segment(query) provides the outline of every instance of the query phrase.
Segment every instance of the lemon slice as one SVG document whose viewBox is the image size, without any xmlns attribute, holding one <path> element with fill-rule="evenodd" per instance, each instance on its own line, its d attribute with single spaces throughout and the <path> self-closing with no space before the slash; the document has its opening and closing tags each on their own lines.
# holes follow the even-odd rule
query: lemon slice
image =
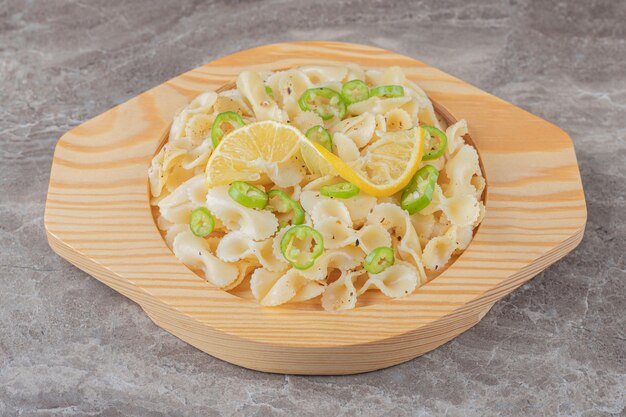
<svg viewBox="0 0 626 417">
<path fill-rule="evenodd" d="M 229 184 L 235 181 L 257 181 L 263 173 L 277 170 L 280 165 L 285 163 L 299 154 L 300 143 L 307 140 L 299 130 L 289 125 L 273 121 L 261 121 L 246 125 L 231 132 L 222 139 L 212 154 L 207 164 L 206 171 L 206 180 L 208 185 L 212 186 Z"/>
<path fill-rule="evenodd" d="M 234 181 L 254 181 L 260 177 L 260 173 L 267 172 L 300 155 L 311 172 L 323 175 L 337 175 L 352 183 L 369 195 L 380 197 L 393 195 L 407 185 L 421 162 L 424 146 L 424 130 L 419 128 L 388 134 L 367 148 L 358 163 L 348 164 L 319 144 L 308 140 L 299 130 L 289 125 L 273 121 L 259 121 L 233 131 L 224 137 L 211 156 L 207 164 L 206 173 L 207 183 L 211 186 L 228 184 Z"/>
<path fill-rule="evenodd" d="M 370 195 L 378 197 L 390 196 L 401 190 L 407 185 L 418 168 L 423 156 L 425 136 L 424 130 L 420 128 L 414 128 L 409 130 L 390 133 L 369 146 L 362 154 L 360 159 L 354 163 L 347 163 L 317 143 L 309 142 L 302 147 L 302 156 L 307 166 L 312 172 L 324 175 L 338 175 L 357 186 L 364 192 Z"/>
</svg>

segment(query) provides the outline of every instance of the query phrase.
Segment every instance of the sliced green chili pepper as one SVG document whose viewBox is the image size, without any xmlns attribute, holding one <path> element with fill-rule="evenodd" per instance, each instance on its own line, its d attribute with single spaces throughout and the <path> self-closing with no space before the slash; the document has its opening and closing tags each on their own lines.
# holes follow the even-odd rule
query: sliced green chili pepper
<svg viewBox="0 0 626 417">
<path fill-rule="evenodd" d="M 265 91 L 268 96 L 273 99 L 275 98 L 272 88 L 268 86 L 265 86 Z"/>
<path fill-rule="evenodd" d="M 292 210 L 293 214 L 292 222 L 295 226 L 304 223 L 305 219 L 305 212 L 299 203 L 295 200 L 291 198 L 288 194 L 281 190 L 274 189 L 274 190 L 269 191 L 268 195 L 269 199 L 269 207 L 274 211 L 281 213 L 287 213 Z"/>
<path fill-rule="evenodd" d="M 327 197 L 345 199 L 350 198 L 359 194 L 360 190 L 357 186 L 349 182 L 342 182 L 337 184 L 321 186 L 320 190 L 320 194 Z"/>
<path fill-rule="evenodd" d="M 213 123 L 211 129 L 211 136 L 212 142 L 214 147 L 218 147 L 217 146 L 225 134 L 230 131 L 241 127 L 245 125 L 245 123 L 242 118 L 238 113 L 230 111 L 226 111 L 218 114 Z M 227 123 L 230 127 L 227 131 L 222 128 L 222 124 Z"/>
<path fill-rule="evenodd" d="M 215 220 L 207 208 L 203 207 L 200 207 L 192 211 L 190 218 L 189 225 L 191 231 L 195 236 L 204 237 L 208 235 L 213 232 L 215 225 Z"/>
<path fill-rule="evenodd" d="M 245 182 L 239 181 L 234 181 L 230 186 L 228 190 L 229 196 L 235 201 L 245 207 L 259 209 L 263 209 L 267 206 L 268 200 L 268 194 L 256 187 Z"/>
<path fill-rule="evenodd" d="M 343 85 L 341 93 L 342 97 L 347 104 L 350 104 L 362 101 L 368 99 L 370 96 L 370 91 L 368 86 L 361 80 L 356 79 L 350 81 Z"/>
<path fill-rule="evenodd" d="M 387 85 L 383 86 L 373 87 L 370 91 L 370 96 L 376 96 L 386 98 L 400 97 L 404 96 L 404 87 L 397 85 Z"/>
<path fill-rule="evenodd" d="M 318 231 L 306 225 L 297 225 L 286 231 L 281 240 L 280 247 L 282 255 L 294 268 L 302 270 L 310 268 L 318 257 L 321 256 L 324 250 L 323 237 Z"/>
<path fill-rule="evenodd" d="M 367 255 L 363 263 L 365 270 L 373 274 L 377 274 L 383 271 L 387 268 L 393 265 L 395 261 L 394 253 L 392 248 L 383 246 L 375 249 Z"/>
<path fill-rule="evenodd" d="M 299 106 L 303 111 L 314 111 L 324 120 L 328 120 L 336 117 L 340 120 L 344 117 L 347 109 L 346 104 L 339 93 L 327 87 L 319 87 L 306 90 L 298 100 Z M 326 99 L 325 102 L 319 102 L 318 98 Z"/>
<path fill-rule="evenodd" d="M 424 154 L 422 158 L 424 160 L 431 160 L 436 159 L 443 155 L 447 147 L 447 137 L 445 133 L 439 129 L 435 127 L 426 125 L 422 125 L 421 127 L 427 133 L 424 147 L 425 149 Z"/>
<path fill-rule="evenodd" d="M 401 207 L 407 211 L 410 215 L 414 214 L 428 206 L 432 200 L 432 197 L 439 173 L 436 168 L 430 165 L 426 165 L 418 170 L 402 193 L 400 202 Z"/>
<path fill-rule="evenodd" d="M 319 143 L 325 148 L 331 152 L 332 152 L 332 138 L 328 130 L 323 127 L 319 125 L 317 125 L 310 128 L 306 131 L 305 136 L 311 140 Z"/>
</svg>

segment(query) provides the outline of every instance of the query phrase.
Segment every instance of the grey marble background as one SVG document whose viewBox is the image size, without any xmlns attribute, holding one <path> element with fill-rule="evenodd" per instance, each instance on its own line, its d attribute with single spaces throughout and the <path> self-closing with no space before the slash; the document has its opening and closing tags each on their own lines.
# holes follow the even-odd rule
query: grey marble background
<svg viewBox="0 0 626 417">
<path fill-rule="evenodd" d="M 98 415 L 113 416 L 404 416 L 455 415 L 583 416 L 626 415 L 626 1 L 604 0 L 559 2 L 524 0 L 469 2 L 464 0 L 359 2 L 355 1 L 190 1 L 44 1 L 0 0 L 0 416 Z M 339 40 L 367 43 L 414 56 L 564 127 L 575 143 L 588 203 L 589 219 L 584 241 L 573 253 L 497 304 L 479 325 L 439 349 L 413 361 L 371 374 L 341 377 L 303 377 L 270 375 L 238 368 L 203 354 L 153 325 L 140 308 L 55 255 L 46 244 L 42 222 L 51 159 L 56 140 L 70 128 L 178 74 L 220 56 L 260 44 L 291 40 Z"/>
</svg>

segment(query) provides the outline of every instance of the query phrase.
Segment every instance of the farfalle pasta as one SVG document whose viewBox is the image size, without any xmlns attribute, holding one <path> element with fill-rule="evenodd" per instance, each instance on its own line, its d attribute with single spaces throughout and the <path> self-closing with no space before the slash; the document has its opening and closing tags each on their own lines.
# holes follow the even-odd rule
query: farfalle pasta
<svg viewBox="0 0 626 417">
<path fill-rule="evenodd" d="M 265 307 L 315 300 L 328 312 L 355 308 L 368 291 L 377 291 L 389 298 L 405 297 L 429 281 L 470 245 L 474 230 L 486 215 L 482 195 L 486 184 L 476 149 L 463 139 L 469 129 L 464 119 L 448 126 L 439 119 L 427 94 L 398 67 L 370 69 L 351 64 L 304 66 L 276 72 L 243 71 L 229 90 L 203 92 L 175 115 L 167 141 L 154 158 L 148 170 L 152 205 L 157 209 L 156 223 L 176 257 L 211 284 L 228 292 L 246 282 L 252 297 Z"/>
</svg>

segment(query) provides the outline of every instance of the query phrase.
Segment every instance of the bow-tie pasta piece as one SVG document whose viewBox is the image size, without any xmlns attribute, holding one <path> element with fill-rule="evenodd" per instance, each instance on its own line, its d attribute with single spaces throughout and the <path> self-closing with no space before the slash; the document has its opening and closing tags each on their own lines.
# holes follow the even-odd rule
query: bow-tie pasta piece
<svg viewBox="0 0 626 417">
<path fill-rule="evenodd" d="M 181 233 L 190 230 L 188 224 L 175 224 L 169 223 L 168 225 L 164 225 L 160 224 L 159 228 L 166 231 L 165 236 L 165 241 L 170 250 L 173 246 L 173 242 L 176 237 Z M 159 221 L 161 218 L 159 216 Z"/>
<path fill-rule="evenodd" d="M 418 118 L 421 123 L 441 128 L 440 122 L 437 117 L 432 103 L 424 91 L 415 83 L 411 81 L 407 81 L 404 85 L 405 93 L 414 98 L 419 108 L 418 114 Z"/>
<path fill-rule="evenodd" d="M 381 71 L 377 69 L 368 69 L 366 70 L 365 71 L 365 75 L 366 83 L 369 85 L 382 85 L 382 71 Z"/>
<path fill-rule="evenodd" d="M 440 186 L 436 185 L 433 193 L 433 197 L 432 201 L 428 207 L 420 212 L 424 215 L 432 214 L 441 211 L 449 221 L 453 224 L 461 226 L 466 226 L 474 224 L 479 218 L 483 209 L 482 203 L 477 200 L 473 193 L 469 194 L 458 194 L 448 198 L 444 194 Z"/>
<path fill-rule="evenodd" d="M 275 99 L 287 113 L 292 121 L 301 111 L 297 101 L 305 91 L 313 86 L 306 74 L 298 70 L 292 69 L 275 73 L 267 78 L 267 85 L 272 89 Z"/>
<path fill-rule="evenodd" d="M 479 163 L 478 155 L 475 149 L 469 145 L 465 144 L 460 147 L 456 153 L 446 164 L 443 170 L 446 177 L 450 180 L 444 195 L 449 196 L 467 194 L 471 194 L 478 198 L 480 197 L 471 182 L 474 175 L 481 175 Z"/>
<path fill-rule="evenodd" d="M 371 211 L 367 218 L 366 225 L 379 225 L 386 229 L 392 236 L 399 237 L 401 238 L 407 231 L 410 220 L 406 211 L 405 211 L 395 204 L 387 203 L 382 203 L 375 206 Z"/>
<path fill-rule="evenodd" d="M 287 188 L 297 186 L 302 180 L 304 176 L 304 171 L 299 159 L 291 158 L 284 162 L 263 166 L 270 180 L 279 187 Z"/>
<path fill-rule="evenodd" d="M 424 248 L 423 255 L 423 260 L 425 268 L 429 270 L 437 270 L 446 265 L 454 253 L 466 249 L 472 238 L 472 226 L 461 227 L 453 225 L 448 229 L 444 235 L 435 237 L 428 242 Z"/>
<path fill-rule="evenodd" d="M 303 207 L 307 212 L 311 213 L 316 204 L 322 201 L 327 201 L 331 199 L 320 194 L 320 188 L 325 185 L 330 185 L 344 181 L 339 177 L 325 176 L 310 182 L 302 188 L 302 192 L 300 197 L 300 201 Z M 364 193 L 360 193 L 355 196 L 347 199 L 342 199 L 342 202 L 348 210 L 354 226 L 359 226 L 363 224 L 371 209 L 376 205 L 377 201 L 376 197 L 371 196 Z"/>
<path fill-rule="evenodd" d="M 213 150 L 212 142 L 209 135 L 196 147 L 188 151 L 186 155 L 182 158 L 181 163 L 182 168 L 196 174 L 202 173 Z"/>
<path fill-rule="evenodd" d="M 366 113 L 377 114 L 384 114 L 390 111 L 401 107 L 411 101 L 411 97 L 405 96 L 403 97 L 385 98 L 371 97 L 363 101 L 351 104 L 348 107 L 348 114 L 355 116 Z"/>
<path fill-rule="evenodd" d="M 369 113 L 365 113 L 359 116 L 347 118 L 335 124 L 329 131 L 333 134 L 342 133 L 353 141 L 359 149 L 367 145 L 371 140 L 374 135 L 374 132 L 376 128 L 376 120 L 374 115 Z"/>
<path fill-rule="evenodd" d="M 240 114 L 245 119 L 251 120 L 254 117 L 254 113 L 248 102 L 244 99 L 241 93 L 238 90 L 234 89 L 222 92 L 216 101 L 214 107 L 216 116 L 220 113 L 230 111 Z"/>
<path fill-rule="evenodd" d="M 167 245 L 170 249 L 173 248 L 173 240 L 181 233 L 190 231 L 190 228 L 188 224 L 179 224 L 181 223 L 173 224 L 168 222 L 161 217 L 157 218 L 159 222 L 158 226 L 160 230 L 165 231 L 164 238 Z M 215 253 L 217 246 L 223 235 L 223 233 L 217 229 L 223 229 L 223 226 L 216 224 L 216 230 L 209 236 L 205 239 L 212 254 Z"/>
<path fill-rule="evenodd" d="M 212 214 L 224 224 L 229 230 L 236 231 L 238 230 L 247 236 L 258 241 L 266 239 L 273 235 L 276 231 L 278 227 L 278 221 L 275 215 L 268 211 L 262 210 L 258 210 L 245 207 L 232 200 L 228 193 L 228 186 L 217 186 L 208 190 L 207 197 L 206 206 Z"/>
<path fill-rule="evenodd" d="M 363 68 L 357 64 L 349 63 L 346 64 L 347 72 L 343 80 L 341 80 L 345 83 L 353 80 L 357 80 L 365 81 L 365 72 Z"/>
<path fill-rule="evenodd" d="M 239 76 L 237 80 L 237 88 L 244 97 L 251 103 L 255 116 L 256 120 L 264 120 L 287 121 L 286 114 L 282 111 L 274 100 L 266 93 L 264 82 L 258 73 L 251 71 L 244 71 Z"/>
<path fill-rule="evenodd" d="M 459 253 L 465 250 L 469 245 L 473 237 L 473 226 L 467 226 L 463 227 L 454 225 L 446 232 L 446 235 L 452 238 L 456 245 L 455 253 Z"/>
<path fill-rule="evenodd" d="M 220 288 L 225 291 L 229 291 L 234 289 L 240 285 L 245 279 L 250 277 L 253 271 L 257 269 L 258 265 L 255 263 L 249 262 L 245 260 L 241 260 L 236 264 L 239 271 L 238 278 L 229 285 Z"/>
<path fill-rule="evenodd" d="M 253 260 L 269 271 L 284 271 L 289 265 L 280 257 L 275 257 L 273 249 L 273 239 L 269 238 L 262 241 L 254 241 L 239 230 L 229 233 L 222 237 L 217 247 L 216 254 L 219 258 L 227 262 L 236 262 L 243 259 Z"/>
<path fill-rule="evenodd" d="M 180 110 L 174 120 L 170 129 L 169 140 L 154 158 L 148 171 L 151 193 L 153 197 L 161 196 L 163 189 L 173 191 L 182 183 L 194 175 L 192 168 L 207 160 L 211 150 L 208 145 L 204 144 L 202 135 L 207 132 L 209 121 L 212 121 L 214 116 L 210 115 L 217 97 L 216 93 L 209 91 L 198 96 L 187 106 Z"/>
<path fill-rule="evenodd" d="M 413 122 L 410 115 L 404 110 L 400 108 L 389 111 L 385 114 L 386 126 L 386 132 L 403 131 L 409 129 L 413 127 Z"/>
<path fill-rule="evenodd" d="M 326 83 L 335 82 L 341 82 L 346 76 L 348 69 L 346 66 L 304 66 L 299 69 L 307 75 L 310 81 L 314 84 Z"/>
<path fill-rule="evenodd" d="M 433 235 L 436 221 L 434 214 L 423 214 L 418 212 L 411 216 L 411 222 L 417 234 L 419 239 L 422 246 L 424 246 Z"/>
<path fill-rule="evenodd" d="M 392 298 L 399 298 L 407 295 L 413 292 L 417 288 L 419 279 L 417 272 L 410 264 L 402 262 L 396 262 L 395 264 L 387 268 L 383 271 L 377 274 L 373 274 L 369 273 L 369 277 L 363 286 L 358 290 L 359 296 L 373 286 L 378 289 L 385 295 Z"/>
<path fill-rule="evenodd" d="M 340 223 L 348 227 L 352 226 L 352 220 L 350 216 L 350 213 L 345 204 L 339 201 L 331 199 L 325 199 L 317 202 L 310 212 L 313 225 L 316 226 L 326 220 L 336 220 Z"/>
<path fill-rule="evenodd" d="M 338 249 L 355 243 L 357 238 L 357 231 L 335 219 L 327 219 L 317 223 L 316 228 L 321 234 L 323 236 L 325 248 L 332 249 Z"/>
<path fill-rule="evenodd" d="M 324 122 L 322 118 L 316 113 L 311 111 L 303 111 L 298 113 L 293 120 L 292 125 L 299 129 L 299 130 L 303 132 L 307 132 L 311 128 L 315 126 L 323 126 Z"/>
<path fill-rule="evenodd" d="M 379 247 L 391 247 L 392 243 L 392 239 L 387 229 L 381 225 L 377 224 L 373 224 L 371 225 L 366 225 L 359 230 L 357 234 L 358 247 L 359 247 L 367 254 L 375 249 Z"/>
<path fill-rule="evenodd" d="M 448 145 L 446 151 L 448 156 L 454 155 L 461 146 L 465 144 L 463 137 L 465 135 L 468 133 L 467 122 L 463 119 L 462 119 L 447 128 L 445 132 L 448 139 Z"/>
<path fill-rule="evenodd" d="M 180 180 L 181 174 L 173 175 L 174 172 L 178 170 L 180 162 L 186 155 L 186 150 L 175 148 L 166 144 L 153 159 L 150 167 L 148 171 L 148 175 L 150 182 L 150 189 L 153 197 L 159 197 L 165 188 L 171 190 L 177 188 L 171 183 L 174 182 L 178 185 L 182 182 Z M 177 181 L 169 182 L 174 179 Z"/>
<path fill-rule="evenodd" d="M 302 276 L 298 270 L 294 269 L 290 269 L 286 273 L 269 271 L 262 268 L 258 268 L 253 272 L 250 282 L 251 291 L 256 300 L 262 305 L 267 306 L 275 306 L 292 301 L 304 301 L 318 296 L 324 292 L 325 284 L 317 281 L 312 281 Z"/>
<path fill-rule="evenodd" d="M 381 76 L 380 80 L 380 84 L 385 85 L 402 85 L 406 84 L 406 77 L 403 70 L 398 66 L 393 66 L 383 70 Z"/>
<path fill-rule="evenodd" d="M 479 202 L 473 194 L 466 194 L 452 197 L 446 200 L 444 207 L 444 213 L 451 223 L 462 227 L 472 225 L 478 218 L 481 211 Z"/>
<path fill-rule="evenodd" d="M 411 263 L 419 273 L 421 285 L 427 280 L 421 256 L 422 252 L 421 245 L 412 224 L 408 213 L 395 204 L 387 203 L 377 204 L 368 217 L 366 225 L 379 225 L 383 227 L 390 233 L 392 240 L 392 247 L 397 250 L 400 259 Z"/>
<path fill-rule="evenodd" d="M 419 114 L 420 110 L 419 99 L 413 99 L 400 107 L 399 110 L 403 110 L 408 115 L 411 122 L 412 126 L 418 126 L 419 122 Z"/>
<path fill-rule="evenodd" d="M 205 278 L 212 284 L 220 288 L 232 287 L 232 284 L 243 279 L 241 273 L 245 275 L 245 271 L 241 271 L 238 265 L 225 262 L 221 260 L 212 254 L 207 240 L 195 236 L 189 231 L 184 231 L 177 234 L 172 243 L 172 250 L 178 259 L 190 268 L 196 270 L 202 271 Z"/>
<path fill-rule="evenodd" d="M 185 135 L 186 137 L 194 147 L 201 143 L 203 140 L 209 136 L 214 118 L 214 115 L 202 114 L 196 114 L 190 118 L 185 126 Z"/>
<path fill-rule="evenodd" d="M 204 179 L 202 175 L 198 175 L 183 183 L 170 194 L 159 201 L 158 206 L 162 217 L 172 223 L 188 223 L 190 215 L 192 210 L 204 204 L 207 193 L 207 188 Z"/>
<path fill-rule="evenodd" d="M 328 311 L 338 311 L 351 309 L 355 307 L 357 300 L 357 291 L 354 285 L 354 281 L 358 274 L 357 272 L 343 271 L 339 278 L 327 286 L 322 296 L 322 307 Z"/>
<path fill-rule="evenodd" d="M 360 153 L 358 148 L 354 141 L 349 137 L 342 133 L 338 132 L 333 135 L 333 151 L 339 158 L 348 163 L 356 161 L 360 158 Z"/>
<path fill-rule="evenodd" d="M 346 246 L 339 249 L 332 249 L 326 250 L 320 257 L 316 259 L 312 267 L 305 270 L 299 271 L 303 276 L 311 280 L 324 280 L 328 275 L 329 271 L 334 270 L 344 271 L 353 269 L 361 265 L 365 257 L 363 251 L 354 246 Z"/>
<path fill-rule="evenodd" d="M 193 145 L 191 138 L 187 137 L 187 126 L 190 119 L 198 115 L 209 115 L 212 111 L 218 96 L 214 91 L 208 91 L 197 96 L 188 106 L 181 109 L 175 118 L 170 129 L 168 144 L 172 147 L 189 150 Z"/>
<path fill-rule="evenodd" d="M 475 195 L 478 199 L 480 199 L 483 193 L 486 186 L 486 181 L 484 177 L 482 176 L 482 172 L 479 173 L 475 175 L 474 175 L 470 181 L 471 184 L 474 188 L 476 190 Z"/>
</svg>

